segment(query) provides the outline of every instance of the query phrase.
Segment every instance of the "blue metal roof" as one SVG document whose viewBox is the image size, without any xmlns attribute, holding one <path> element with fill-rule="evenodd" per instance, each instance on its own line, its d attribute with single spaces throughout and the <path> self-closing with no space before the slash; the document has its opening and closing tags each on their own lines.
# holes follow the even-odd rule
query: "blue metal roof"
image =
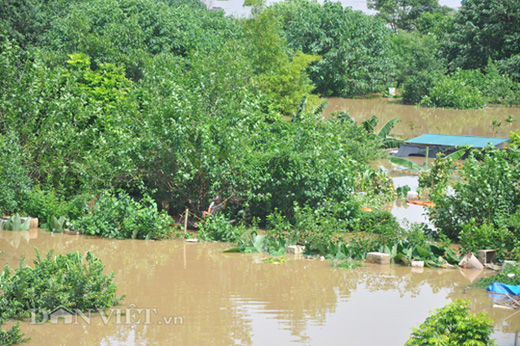
<svg viewBox="0 0 520 346">
<path fill-rule="evenodd" d="M 482 137 L 470 136 L 451 135 L 433 134 L 425 134 L 408 140 L 404 143 L 427 145 L 438 146 L 455 146 L 470 145 L 476 148 L 481 148 L 485 147 L 489 143 L 495 146 L 499 145 L 510 140 L 509 138 Z"/>
</svg>

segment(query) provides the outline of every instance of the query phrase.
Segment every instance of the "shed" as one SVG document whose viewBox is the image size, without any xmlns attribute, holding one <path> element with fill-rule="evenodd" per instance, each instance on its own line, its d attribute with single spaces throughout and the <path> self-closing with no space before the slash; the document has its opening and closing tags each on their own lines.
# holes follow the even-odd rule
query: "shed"
<svg viewBox="0 0 520 346">
<path fill-rule="evenodd" d="M 465 145 L 471 146 L 475 148 L 485 148 L 489 143 L 500 149 L 504 149 L 504 143 L 505 143 L 511 140 L 508 138 L 482 137 L 472 136 L 450 135 L 436 134 L 426 134 L 413 138 L 406 141 L 401 145 L 397 154 L 395 155 L 398 157 L 405 157 L 410 155 L 425 156 L 427 146 L 429 149 L 429 157 L 436 157 L 437 153 L 442 152 L 446 154 L 456 151 L 458 147 Z"/>
</svg>

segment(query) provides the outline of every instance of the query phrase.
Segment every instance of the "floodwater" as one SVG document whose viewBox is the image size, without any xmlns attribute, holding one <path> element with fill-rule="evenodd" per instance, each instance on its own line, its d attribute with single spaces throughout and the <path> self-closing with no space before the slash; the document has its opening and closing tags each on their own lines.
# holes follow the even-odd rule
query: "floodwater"
<svg viewBox="0 0 520 346">
<path fill-rule="evenodd" d="M 483 289 L 469 287 L 472 280 L 483 273 L 471 271 L 415 268 L 393 265 L 380 266 L 371 265 L 353 270 L 333 269 L 329 261 L 312 260 L 288 256 L 289 262 L 277 265 L 261 262 L 262 254 L 222 254 L 228 244 L 188 243 L 181 241 L 112 240 L 92 237 L 53 234 L 40 230 L 14 232 L 0 231 L 0 263 L 16 266 L 21 256 L 26 256 L 29 264 L 34 258 L 34 246 L 44 253 L 53 248 L 58 253 L 90 250 L 105 263 L 107 271 L 115 270 L 119 295 L 126 294 L 125 298 L 112 316 L 93 315 L 33 326 L 27 321 L 21 323 L 21 331 L 33 338 L 26 345 L 282 345 L 403 345 L 410 335 L 412 327 L 418 327 L 432 311 L 457 298 L 469 299 L 473 312 L 486 311 L 495 322 L 495 337 L 500 346 L 513 346 L 515 330 L 520 328 L 520 313 L 492 308 L 492 303 Z M 117 319 L 117 311 L 129 310 Z"/>
<path fill-rule="evenodd" d="M 509 137 L 509 131 L 514 131 L 520 129 L 520 107 L 492 107 L 475 110 L 461 110 L 430 108 L 399 104 L 396 100 L 387 98 L 352 99 L 334 98 L 328 98 L 328 106 L 323 114 L 327 116 L 336 111 L 348 111 L 351 117 L 359 123 L 373 115 L 377 116 L 380 121 L 377 129 L 381 128 L 388 120 L 399 117 L 401 121 L 395 126 L 391 134 L 401 136 L 407 139 L 428 133 L 493 137 Z M 497 122 L 493 127 L 493 121 Z M 505 121 L 509 118 L 511 122 Z"/>
<path fill-rule="evenodd" d="M 394 128 L 390 134 L 406 139 L 412 138 L 427 133 L 449 134 L 475 136 L 498 137 L 508 137 L 510 131 L 517 131 L 520 127 L 520 107 L 500 107 L 496 106 L 477 110 L 462 110 L 426 108 L 416 106 L 399 104 L 395 99 L 377 97 L 357 99 L 329 98 L 328 105 L 324 113 L 324 117 L 330 117 L 333 112 L 342 111 L 348 111 L 350 115 L 358 124 L 374 115 L 380 120 L 376 132 L 388 121 L 399 116 L 401 120 Z M 423 207 L 409 204 L 403 201 L 395 201 L 385 206 L 385 210 L 391 211 L 404 227 L 406 223 L 421 222 L 425 223 L 431 228 L 435 228 L 429 220 Z M 416 191 L 418 187 L 418 180 L 417 176 L 405 174 L 387 160 L 383 159 L 372 163 L 373 169 L 381 168 L 389 173 L 394 182 L 395 188 L 406 185 L 410 187 L 412 191 Z M 407 157 L 421 166 L 424 162 L 424 157 Z M 501 126 L 493 125 L 493 121 L 499 122 Z M 429 158 L 429 165 L 433 162 L 433 158 Z"/>
</svg>

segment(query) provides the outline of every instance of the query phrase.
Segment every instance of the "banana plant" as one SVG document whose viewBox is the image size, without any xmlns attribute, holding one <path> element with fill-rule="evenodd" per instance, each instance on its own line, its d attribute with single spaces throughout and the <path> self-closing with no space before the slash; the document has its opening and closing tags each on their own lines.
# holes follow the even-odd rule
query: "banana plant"
<svg viewBox="0 0 520 346">
<path fill-rule="evenodd" d="M 10 217 L 5 223 L 3 229 L 5 230 L 18 231 L 22 230 L 26 231 L 29 230 L 30 226 L 30 217 L 29 219 L 28 217 L 26 221 L 22 223 L 21 218 L 17 212 L 16 214 Z"/>
<path fill-rule="evenodd" d="M 63 216 L 57 218 L 53 215 L 52 215 L 49 220 L 49 230 L 54 233 L 63 233 L 69 220 L 67 217 Z"/>
<path fill-rule="evenodd" d="M 374 115 L 368 119 L 363 121 L 360 126 L 364 128 L 368 133 L 372 133 L 381 139 L 382 143 L 381 148 L 396 148 L 404 141 L 401 139 L 393 137 L 388 137 L 391 131 L 400 120 L 399 117 L 387 121 L 379 131 L 380 132 L 375 133 L 375 127 L 379 124 L 379 119 Z M 338 118 L 340 121 L 356 123 L 350 116 L 348 112 L 343 111 L 339 113 Z"/>
<path fill-rule="evenodd" d="M 425 163 L 421 166 L 410 160 L 398 157 L 390 156 L 389 161 L 397 165 L 402 166 L 413 172 L 418 172 L 428 170 L 430 169 L 430 166 L 428 165 L 429 147 L 426 147 Z M 464 148 L 456 151 L 448 155 L 441 158 L 436 158 L 436 160 L 443 160 L 452 159 L 454 162 L 463 157 L 466 152 L 467 152 L 468 148 Z"/>
</svg>

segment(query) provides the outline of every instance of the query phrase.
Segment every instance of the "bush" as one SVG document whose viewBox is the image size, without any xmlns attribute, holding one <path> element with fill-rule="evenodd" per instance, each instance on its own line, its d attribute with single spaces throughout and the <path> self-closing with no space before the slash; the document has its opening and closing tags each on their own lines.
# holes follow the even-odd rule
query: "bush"
<svg viewBox="0 0 520 346">
<path fill-rule="evenodd" d="M 204 223 L 202 223 L 198 232 L 198 238 L 202 240 L 213 241 L 218 241 L 240 243 L 240 240 L 246 232 L 246 230 L 240 226 L 239 227 L 235 227 L 231 224 L 229 219 L 222 215 L 218 214 L 207 218 Z"/>
<path fill-rule="evenodd" d="M 12 131 L 5 135 L 0 134 L 0 214 L 9 215 L 20 211 L 24 200 L 31 187 L 32 182 L 28 175 L 28 170 L 25 164 L 25 154 L 19 143 L 17 135 Z"/>
<path fill-rule="evenodd" d="M 487 346 L 496 345 L 490 337 L 493 331 L 493 321 L 487 317 L 486 313 L 480 313 L 472 316 L 469 312 L 469 301 L 457 300 L 438 310 L 426 319 L 419 329 L 413 329 L 412 335 L 405 345 L 410 346 L 433 346 L 437 345 L 456 346 Z"/>
<path fill-rule="evenodd" d="M 19 323 L 17 323 L 17 324 L 7 331 L 0 329 L 0 345 L 2 345 L 7 346 L 17 344 L 26 341 L 30 340 L 30 338 L 26 338 L 23 336 L 25 335 L 20 333 Z M 4 321 L 0 319 L 0 327 L 2 326 L 3 322 Z"/>
<path fill-rule="evenodd" d="M 509 151 L 503 151 L 489 145 L 482 152 L 472 152 L 469 157 L 465 160 L 463 168 L 459 171 L 460 180 L 453 187 L 454 195 L 444 195 L 436 194 L 432 196 L 432 200 L 436 205 L 435 209 L 429 210 L 430 217 L 437 228 L 441 228 L 446 235 L 453 239 L 458 239 L 459 233 L 466 224 L 473 223 L 478 227 L 485 224 L 491 224 L 498 227 L 518 211 L 520 204 L 520 192 L 518 188 L 520 181 L 520 152 L 514 148 Z M 513 230 L 514 226 L 508 226 L 509 230 Z M 518 236 L 518 228 L 516 228 L 516 235 Z M 475 155 L 479 155 L 480 162 Z"/>
<path fill-rule="evenodd" d="M 460 232 L 459 239 L 462 253 L 475 252 L 484 249 L 493 249 L 497 251 L 497 260 L 512 259 L 514 258 L 511 256 L 518 256 L 518 252 L 520 249 L 520 241 L 514 233 L 504 226 L 498 226 L 496 227 L 492 224 L 484 224 L 480 226 L 476 226 L 474 222 L 472 222 L 464 226 L 462 231 Z"/>
<path fill-rule="evenodd" d="M 87 203 L 90 202 L 90 198 L 86 195 L 78 195 L 66 201 L 64 197 L 60 195 L 53 189 L 44 190 L 40 186 L 36 186 L 27 194 L 27 198 L 23 204 L 23 212 L 29 216 L 39 218 L 40 224 L 49 222 L 51 216 L 59 217 L 64 216 L 70 219 L 76 219 L 84 215 L 87 211 Z"/>
<path fill-rule="evenodd" d="M 457 70 L 457 72 L 449 76 L 442 76 L 435 81 L 428 95 L 421 100 L 420 104 L 427 107 L 436 107 L 460 109 L 469 109 L 482 108 L 486 105 L 487 101 L 482 92 L 475 84 L 482 85 L 484 84 L 474 81 L 483 78 L 479 71 L 467 71 Z"/>
<path fill-rule="evenodd" d="M 512 265 L 514 264 L 508 264 L 503 270 L 499 272 L 495 275 L 482 278 L 474 285 L 480 287 L 487 287 L 495 282 L 503 283 L 509 285 L 520 285 L 520 264 Z"/>
<path fill-rule="evenodd" d="M 452 75 L 442 76 L 435 79 L 428 93 L 421 101 L 421 105 L 429 107 L 439 107 L 461 109 L 470 109 L 481 108 L 490 103 L 511 105 L 520 103 L 520 85 L 512 80 L 508 75 L 501 74 L 495 64 L 490 61 L 484 73 L 479 70 L 465 70 L 457 69 Z"/>
<path fill-rule="evenodd" d="M 43 258 L 36 249 L 37 256 L 34 262 L 34 268 L 25 265 L 25 258 L 21 260 L 19 268 L 13 270 L 7 265 L 0 276 L 0 289 L 3 293 L 0 302 L 0 317 L 5 319 L 14 318 L 28 318 L 33 310 L 37 310 L 42 314 L 51 312 L 58 307 L 63 307 L 69 309 L 77 309 L 83 311 L 99 309 L 103 310 L 117 304 L 123 297 L 116 297 L 117 287 L 113 281 L 115 274 L 103 274 L 104 264 L 89 251 L 84 257 L 80 252 L 69 253 L 65 255 L 57 255 L 52 259 L 53 251 L 51 251 Z"/>
<path fill-rule="evenodd" d="M 109 238 L 128 239 L 167 239 L 172 236 L 173 230 L 170 226 L 174 221 L 164 212 L 159 212 L 155 201 L 150 197 L 146 195 L 138 202 L 125 192 L 114 193 L 106 191 L 97 197 L 91 210 L 87 214 L 72 222 L 73 227 L 88 235 L 95 235 Z"/>
</svg>

